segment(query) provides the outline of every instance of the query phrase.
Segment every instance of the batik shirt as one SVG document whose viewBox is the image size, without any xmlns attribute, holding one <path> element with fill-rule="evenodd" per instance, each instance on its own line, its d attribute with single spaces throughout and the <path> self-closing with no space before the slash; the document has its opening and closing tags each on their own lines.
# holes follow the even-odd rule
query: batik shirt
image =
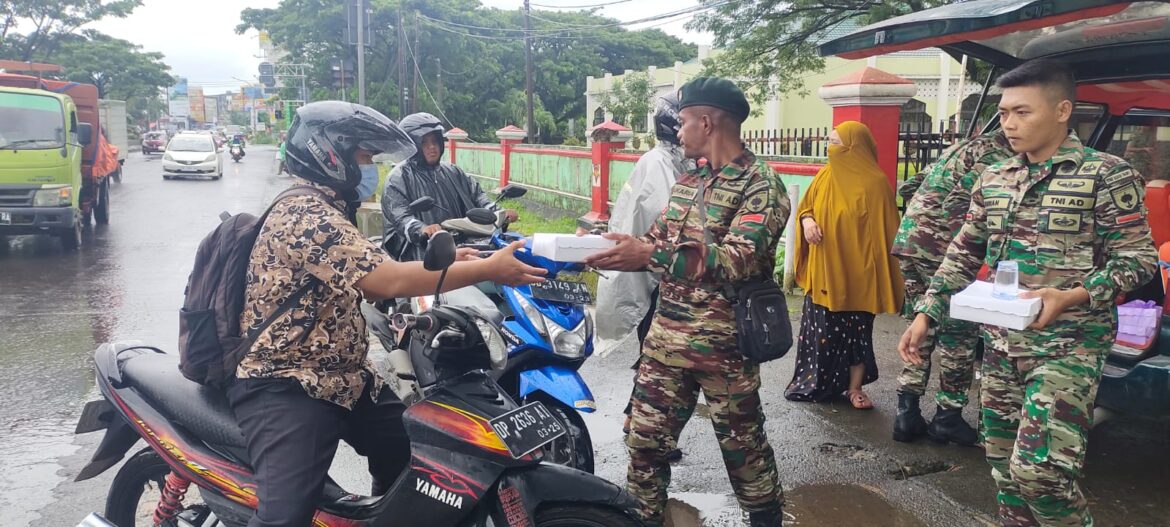
<svg viewBox="0 0 1170 527">
<path fill-rule="evenodd" d="M 367 360 L 368 334 L 360 308 L 362 296 L 355 284 L 389 257 L 378 246 L 365 238 L 344 213 L 345 202 L 338 197 L 333 202 L 312 194 L 286 198 L 273 207 L 255 243 L 247 275 L 245 308 L 241 318 L 241 332 L 257 329 L 280 305 L 314 277 L 319 280 L 301 300 L 261 333 L 237 369 L 238 378 L 289 378 L 297 380 L 310 396 L 352 409 L 365 389 L 366 382 L 372 382 L 371 395 L 376 398 L 382 382 Z M 337 193 L 324 186 L 312 185 L 335 197 Z"/>
</svg>

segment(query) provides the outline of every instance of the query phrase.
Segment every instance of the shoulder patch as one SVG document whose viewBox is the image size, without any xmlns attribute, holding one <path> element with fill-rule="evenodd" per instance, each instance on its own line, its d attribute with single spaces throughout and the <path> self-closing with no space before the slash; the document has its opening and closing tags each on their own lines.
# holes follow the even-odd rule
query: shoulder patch
<svg viewBox="0 0 1170 527">
<path fill-rule="evenodd" d="M 1120 211 L 1125 212 L 1137 211 L 1141 206 L 1140 193 L 1136 182 L 1131 181 L 1110 190 L 1110 195 L 1114 203 Z"/>
<path fill-rule="evenodd" d="M 1132 180 L 1138 179 L 1137 175 L 1130 167 L 1125 169 L 1105 176 L 1104 180 L 1107 186 L 1114 187 L 1121 183 Z"/>
</svg>

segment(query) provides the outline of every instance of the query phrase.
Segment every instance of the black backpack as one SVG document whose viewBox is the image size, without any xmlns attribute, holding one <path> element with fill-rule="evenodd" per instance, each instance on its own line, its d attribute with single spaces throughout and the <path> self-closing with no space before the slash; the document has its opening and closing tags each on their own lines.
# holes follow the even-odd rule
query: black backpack
<svg viewBox="0 0 1170 527">
<path fill-rule="evenodd" d="M 303 195 L 318 195 L 327 200 L 332 201 L 323 191 L 309 186 L 293 186 L 278 195 L 261 217 L 245 213 L 233 215 L 221 213 L 221 223 L 203 239 L 199 246 L 185 292 L 185 301 L 180 313 L 179 342 L 180 370 L 185 377 L 198 383 L 222 388 L 233 378 L 237 367 L 258 336 L 270 325 L 298 302 L 318 281 L 315 277 L 303 286 L 258 327 L 242 336 L 240 330 L 240 323 L 245 301 L 247 272 L 254 244 L 272 208 L 284 198 Z"/>
</svg>

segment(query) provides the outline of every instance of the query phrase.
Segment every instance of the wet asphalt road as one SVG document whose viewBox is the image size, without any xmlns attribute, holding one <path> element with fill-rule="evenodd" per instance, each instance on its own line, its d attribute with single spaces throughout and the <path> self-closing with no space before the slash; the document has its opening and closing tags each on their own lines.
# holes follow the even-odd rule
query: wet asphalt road
<svg viewBox="0 0 1170 527">
<path fill-rule="evenodd" d="M 91 353 L 99 342 L 133 338 L 173 351 L 177 332 L 177 311 L 195 248 L 223 210 L 257 212 L 290 181 L 274 174 L 273 149 L 253 146 L 242 164 L 226 163 L 222 181 L 162 181 L 158 157 L 131 153 L 122 184 L 112 187 L 112 224 L 85 232 L 85 248 L 77 254 L 63 254 L 54 238 L 13 236 L 0 244 L 0 401 L 0 515 L 6 526 L 71 526 L 90 511 L 102 509 L 114 468 L 87 482 L 71 482 L 100 440 L 100 433 L 74 437 L 72 430 L 83 403 L 95 397 Z M 769 437 L 776 451 L 791 525 L 958 526 L 993 524 L 994 487 L 980 450 L 925 443 L 904 446 L 888 439 L 895 406 L 894 381 L 899 363 L 892 348 L 903 327 L 898 318 L 879 316 L 874 336 L 882 379 L 866 388 L 878 408 L 865 412 L 853 410 L 844 399 L 825 404 L 790 404 L 781 395 L 793 372 L 791 356 L 765 366 L 763 392 Z M 1165 496 L 1170 495 L 1170 449 L 1166 448 L 1170 425 L 1119 417 L 1093 431 L 1084 484 L 1099 525 L 1170 525 Z M 686 429 L 680 443 L 686 455 L 673 469 L 676 525 L 696 525 L 700 515 L 707 526 L 738 526 L 738 515 L 710 424 L 700 413 Z M 626 456 L 622 441 L 620 412 L 630 391 L 635 350 L 631 346 L 608 357 L 589 361 L 582 370 L 598 401 L 598 413 L 586 416 L 597 452 L 599 476 L 624 482 Z M 349 490 L 361 493 L 369 483 L 360 459 L 344 448 L 331 473 Z M 973 421 L 976 410 L 968 408 L 966 417 Z"/>
</svg>

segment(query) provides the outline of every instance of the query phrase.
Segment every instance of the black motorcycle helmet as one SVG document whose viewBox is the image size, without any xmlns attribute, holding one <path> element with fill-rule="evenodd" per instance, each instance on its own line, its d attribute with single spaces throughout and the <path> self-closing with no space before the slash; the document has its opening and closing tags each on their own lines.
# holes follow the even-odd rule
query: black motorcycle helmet
<svg viewBox="0 0 1170 527">
<path fill-rule="evenodd" d="M 435 116 L 431 114 L 423 112 L 406 115 L 400 122 L 400 126 L 413 140 L 417 150 L 415 155 L 422 161 L 422 145 L 423 139 L 426 135 L 437 133 L 439 137 L 440 160 L 444 152 L 445 148 L 443 140 L 445 129 L 441 121 Z"/>
<path fill-rule="evenodd" d="M 348 200 L 356 199 L 354 190 L 361 180 L 361 171 L 354 159 L 354 152 L 358 148 L 390 156 L 395 163 L 411 157 L 416 149 L 410 137 L 390 119 L 373 109 L 362 105 L 338 101 L 322 101 L 308 104 L 299 108 L 287 134 L 286 157 L 287 168 L 295 176 L 336 189 Z"/>
<path fill-rule="evenodd" d="M 677 96 L 672 93 L 659 97 L 656 101 L 654 113 L 655 134 L 657 139 L 676 146 L 680 145 L 677 135 L 681 127 L 679 115 L 679 102 Z"/>
</svg>

